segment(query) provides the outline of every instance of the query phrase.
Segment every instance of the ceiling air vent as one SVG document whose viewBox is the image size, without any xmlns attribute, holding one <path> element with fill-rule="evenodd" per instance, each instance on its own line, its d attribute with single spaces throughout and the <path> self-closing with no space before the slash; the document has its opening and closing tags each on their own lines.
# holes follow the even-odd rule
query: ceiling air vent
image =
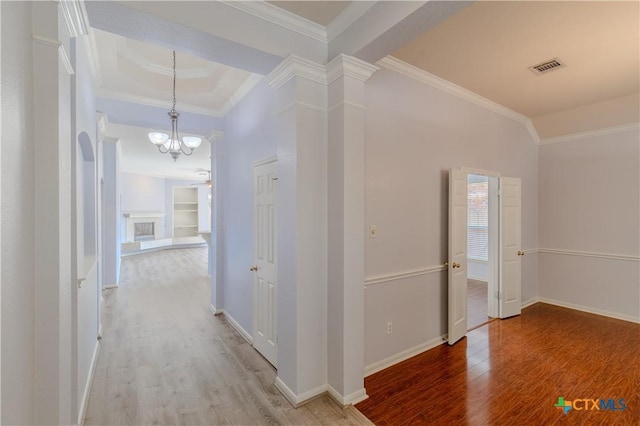
<svg viewBox="0 0 640 426">
<path fill-rule="evenodd" d="M 544 74 L 560 68 L 565 67 L 565 64 L 556 58 L 549 60 L 539 64 L 529 67 L 530 70 L 537 75 Z"/>
</svg>

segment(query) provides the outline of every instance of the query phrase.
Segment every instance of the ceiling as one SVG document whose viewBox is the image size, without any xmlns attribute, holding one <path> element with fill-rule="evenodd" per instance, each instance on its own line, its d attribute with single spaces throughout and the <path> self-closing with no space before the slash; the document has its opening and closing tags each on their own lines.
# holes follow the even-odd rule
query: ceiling
<svg viewBox="0 0 640 426">
<path fill-rule="evenodd" d="M 267 2 L 286 10 L 299 16 L 323 26 L 327 26 L 334 19 L 352 2 L 349 1 L 270 1 Z"/>
<path fill-rule="evenodd" d="M 163 47 L 94 29 L 92 34 L 97 55 L 97 65 L 100 71 L 96 94 L 100 97 L 134 102 L 145 105 L 170 108 L 172 101 L 172 80 L 173 76 L 172 51 Z M 221 117 L 261 79 L 260 75 L 205 60 L 179 51 L 176 56 L 176 84 L 177 110 Z"/>
<path fill-rule="evenodd" d="M 192 179 L 204 181 L 201 171 L 211 170 L 210 164 L 211 146 L 205 139 L 191 156 L 182 155 L 175 161 L 167 154 L 160 154 L 155 146 L 147 138 L 147 129 L 126 125 L 109 123 L 108 131 L 110 135 L 115 135 L 119 138 L 121 149 L 121 172 L 158 177 L 162 177 L 178 179 Z"/>
<path fill-rule="evenodd" d="M 466 89 L 531 118 L 551 114 L 632 94 L 639 92 L 640 74 L 639 2 L 574 2 L 570 1 L 506 2 L 479 1 L 473 4 L 396 51 L 393 56 Z M 535 74 L 527 68 L 554 58 L 560 59 L 567 66 L 542 75 Z"/>
</svg>

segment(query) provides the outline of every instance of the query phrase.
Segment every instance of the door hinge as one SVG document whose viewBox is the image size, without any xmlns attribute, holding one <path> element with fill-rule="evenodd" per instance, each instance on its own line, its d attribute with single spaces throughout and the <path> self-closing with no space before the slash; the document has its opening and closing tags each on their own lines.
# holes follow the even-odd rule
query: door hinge
<svg viewBox="0 0 640 426">
<path fill-rule="evenodd" d="M 500 292 L 496 292 L 496 298 L 499 300 L 503 299 L 502 298 L 502 293 Z"/>
</svg>

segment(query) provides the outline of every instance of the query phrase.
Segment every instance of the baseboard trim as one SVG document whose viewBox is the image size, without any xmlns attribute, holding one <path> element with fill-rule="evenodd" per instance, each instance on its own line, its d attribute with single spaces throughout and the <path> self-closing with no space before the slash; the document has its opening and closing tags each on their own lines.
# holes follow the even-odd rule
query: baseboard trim
<svg viewBox="0 0 640 426">
<path fill-rule="evenodd" d="M 640 324 L 640 318 L 599 309 L 584 306 L 570 303 L 547 298 L 539 297 L 538 300 L 540 302 L 575 310 L 616 319 Z"/>
<path fill-rule="evenodd" d="M 282 394 L 292 405 L 295 408 L 297 408 L 312 400 L 317 398 L 328 392 L 328 385 L 326 384 L 319 386 L 301 394 L 297 395 L 278 377 L 276 377 L 275 384 L 276 387 Z"/>
<path fill-rule="evenodd" d="M 224 319 L 231 325 L 231 327 L 235 328 L 238 333 L 251 345 L 253 346 L 253 336 L 248 333 L 232 316 L 228 312 L 223 309 L 217 309 L 211 312 L 219 312 L 213 315 L 220 315 L 220 314 L 224 315 Z M 208 309 L 211 311 L 211 308 Z"/>
<path fill-rule="evenodd" d="M 81 426 L 84 425 L 89 399 L 94 377 L 97 360 L 100 350 L 100 342 L 101 341 L 97 340 L 95 345 L 90 368 L 81 403 L 80 409 L 78 415 L 77 424 Z"/>
<path fill-rule="evenodd" d="M 539 302 L 539 298 L 535 297 L 522 302 L 521 303 L 521 309 L 527 308 L 528 307 L 534 304 Z"/>
<path fill-rule="evenodd" d="M 218 309 L 214 306 L 211 303 L 209 306 L 209 310 L 215 317 L 224 313 L 224 310 L 222 309 Z"/>
<path fill-rule="evenodd" d="M 330 397 L 344 408 L 350 405 L 354 405 L 365 400 L 369 397 L 367 394 L 365 389 L 363 388 L 343 397 L 340 393 L 331 386 L 327 384 L 327 392 Z"/>
<path fill-rule="evenodd" d="M 386 358 L 368 365 L 365 368 L 365 378 L 373 374 L 403 361 L 447 342 L 444 336 L 440 336 L 405 350 Z"/>
</svg>

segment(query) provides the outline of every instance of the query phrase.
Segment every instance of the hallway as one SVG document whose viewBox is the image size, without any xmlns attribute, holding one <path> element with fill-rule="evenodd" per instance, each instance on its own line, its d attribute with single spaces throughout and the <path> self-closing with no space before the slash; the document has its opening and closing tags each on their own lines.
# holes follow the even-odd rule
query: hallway
<svg viewBox="0 0 640 426">
<path fill-rule="evenodd" d="M 325 395 L 295 410 L 274 386 L 275 370 L 220 316 L 214 318 L 208 309 L 209 281 L 207 274 L 207 248 L 191 249 L 166 250 L 123 258 L 120 288 L 105 291 L 103 307 L 103 336 L 86 418 L 86 425 L 106 425 L 247 424 L 370 424 L 353 406 L 344 410 Z"/>
</svg>

